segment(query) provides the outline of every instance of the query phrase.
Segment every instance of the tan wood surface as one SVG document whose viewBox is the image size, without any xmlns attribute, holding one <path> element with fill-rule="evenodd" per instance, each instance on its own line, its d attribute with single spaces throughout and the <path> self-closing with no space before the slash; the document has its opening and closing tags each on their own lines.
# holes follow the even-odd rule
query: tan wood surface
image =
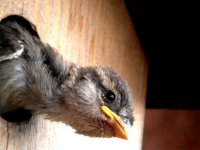
<svg viewBox="0 0 200 150">
<path fill-rule="evenodd" d="M 31 120 L 29 124 L 23 124 L 19 125 L 8 123 L 0 118 L 0 150 L 48 150 L 81 149 L 109 149 L 109 147 L 113 149 L 129 149 L 140 150 L 142 137 L 144 114 L 144 103 L 146 90 L 147 72 L 147 64 L 143 53 L 138 41 L 137 37 L 125 6 L 123 0 L 0 0 L 0 19 L 10 14 L 19 14 L 24 16 L 33 22 L 37 27 L 39 33 L 44 42 L 47 42 L 58 50 L 69 60 L 79 63 L 84 66 L 91 65 L 102 65 L 111 67 L 120 74 L 123 78 L 127 80 L 133 92 L 134 100 L 133 98 L 135 108 L 134 112 L 135 118 L 134 127 L 129 131 L 130 137 L 129 141 L 114 138 L 110 139 L 105 139 L 91 138 L 75 134 L 71 128 L 60 123 L 51 122 L 47 120 L 44 120 L 43 116 L 36 116 Z"/>
</svg>

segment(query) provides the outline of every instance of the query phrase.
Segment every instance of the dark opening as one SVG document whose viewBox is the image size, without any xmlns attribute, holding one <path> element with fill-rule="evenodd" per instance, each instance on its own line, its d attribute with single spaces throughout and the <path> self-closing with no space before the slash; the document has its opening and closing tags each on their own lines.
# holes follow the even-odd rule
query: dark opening
<svg viewBox="0 0 200 150">
<path fill-rule="evenodd" d="M 21 108 L 11 111 L 1 114 L 1 117 L 7 121 L 10 122 L 14 123 L 27 122 L 31 119 L 32 115 L 31 111 L 30 110 L 22 109 L 24 108 Z"/>
<path fill-rule="evenodd" d="M 179 1 L 173 0 L 163 1 L 153 0 L 149 1 L 141 0 L 125 0 L 127 7 L 142 46 L 149 64 L 149 71 L 146 106 L 148 108 L 183 108 L 187 109 L 196 108 L 200 108 L 200 96 L 199 92 L 200 78 L 200 57 L 199 50 L 200 50 L 198 37 L 199 25 L 198 21 L 199 15 L 198 16 L 199 5 L 193 1 Z"/>
</svg>

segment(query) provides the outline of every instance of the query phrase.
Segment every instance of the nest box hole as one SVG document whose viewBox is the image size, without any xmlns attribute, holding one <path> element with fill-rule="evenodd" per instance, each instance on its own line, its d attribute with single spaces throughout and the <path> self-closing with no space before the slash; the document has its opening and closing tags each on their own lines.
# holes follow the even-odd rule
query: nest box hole
<svg viewBox="0 0 200 150">
<path fill-rule="evenodd" d="M 1 115 L 2 118 L 9 122 L 15 123 L 26 122 L 27 122 L 31 119 L 32 115 L 32 114 L 30 110 L 22 109 L 24 108 L 18 108 L 20 109 L 16 109 L 12 111 L 6 112 L 2 114 Z"/>
</svg>

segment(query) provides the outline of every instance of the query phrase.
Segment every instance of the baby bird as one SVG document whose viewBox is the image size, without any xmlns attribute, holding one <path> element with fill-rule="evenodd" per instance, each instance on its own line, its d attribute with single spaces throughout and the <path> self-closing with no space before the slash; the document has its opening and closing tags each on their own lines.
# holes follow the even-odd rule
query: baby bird
<svg viewBox="0 0 200 150">
<path fill-rule="evenodd" d="M 75 129 L 77 133 L 92 137 L 118 137 L 123 139 L 127 139 L 127 135 L 125 129 L 124 124 L 133 125 L 132 101 L 130 92 L 126 82 L 111 69 L 106 67 L 81 67 L 80 65 L 67 61 L 50 46 L 41 41 L 34 25 L 22 16 L 12 15 L 1 20 L 0 25 L 0 115 L 4 116 L 4 114 L 20 109 L 25 112 L 27 110 L 34 114 L 45 114 L 47 118 L 56 121 L 65 123 Z"/>
</svg>

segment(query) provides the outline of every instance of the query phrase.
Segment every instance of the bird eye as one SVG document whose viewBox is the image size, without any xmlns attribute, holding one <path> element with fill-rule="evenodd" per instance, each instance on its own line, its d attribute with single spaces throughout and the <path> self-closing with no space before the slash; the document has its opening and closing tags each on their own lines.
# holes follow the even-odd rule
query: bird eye
<svg viewBox="0 0 200 150">
<path fill-rule="evenodd" d="M 105 96 L 105 100 L 110 103 L 112 103 L 115 99 L 115 94 L 111 91 L 106 91 Z"/>
</svg>

